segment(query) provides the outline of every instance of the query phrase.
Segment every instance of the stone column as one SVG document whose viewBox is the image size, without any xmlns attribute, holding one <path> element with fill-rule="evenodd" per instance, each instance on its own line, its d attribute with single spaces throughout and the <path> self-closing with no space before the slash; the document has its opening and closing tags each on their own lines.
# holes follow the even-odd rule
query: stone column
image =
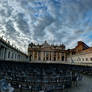
<svg viewBox="0 0 92 92">
<path fill-rule="evenodd" d="M 4 48 L 4 61 L 6 57 L 6 48 Z"/>
<path fill-rule="evenodd" d="M 56 52 L 56 61 L 58 61 L 58 52 Z"/>
<path fill-rule="evenodd" d="M 44 56 L 45 54 L 45 62 L 46 60 L 46 50 Z"/>
<path fill-rule="evenodd" d="M 52 55 L 54 55 L 52 51 L 51 54 L 51 61 L 55 60 L 53 58 L 54 56 Z"/>
<path fill-rule="evenodd" d="M 60 54 L 60 61 L 62 61 L 62 53 L 60 52 L 59 56 Z"/>
<path fill-rule="evenodd" d="M 59 61 L 61 61 L 61 55 L 59 51 Z"/>
<path fill-rule="evenodd" d="M 32 50 L 30 54 L 31 56 L 31 61 L 33 61 L 33 52 Z M 29 58 L 30 58 L 30 57 L 29 56 Z"/>
<path fill-rule="evenodd" d="M 57 61 L 59 61 L 59 59 L 58 56 L 59 58 L 59 53 L 57 51 Z"/>
<path fill-rule="evenodd" d="M 47 52 L 48 60 L 49 62 L 49 51 Z"/>
<path fill-rule="evenodd" d="M 0 60 L 1 58 L 1 47 L 0 49 Z"/>
<path fill-rule="evenodd" d="M 44 52 L 42 50 L 40 56 L 41 54 L 41 61 L 43 61 L 44 56 Z"/>
<path fill-rule="evenodd" d="M 9 59 L 8 58 L 8 49 L 6 49 L 6 56 L 5 60 Z"/>
<path fill-rule="evenodd" d="M 2 48 L 0 49 L 1 51 L 1 61 L 2 59 Z"/>
<path fill-rule="evenodd" d="M 4 46 L 2 49 L 2 58 L 4 61 L 5 50 Z"/>
<path fill-rule="evenodd" d="M 36 59 L 38 62 L 38 50 L 37 53 L 37 59 Z"/>
<path fill-rule="evenodd" d="M 35 61 L 35 52 L 33 50 L 33 61 Z"/>
<path fill-rule="evenodd" d="M 66 61 L 66 57 L 67 59 L 65 52 L 64 54 L 64 61 Z"/>
</svg>

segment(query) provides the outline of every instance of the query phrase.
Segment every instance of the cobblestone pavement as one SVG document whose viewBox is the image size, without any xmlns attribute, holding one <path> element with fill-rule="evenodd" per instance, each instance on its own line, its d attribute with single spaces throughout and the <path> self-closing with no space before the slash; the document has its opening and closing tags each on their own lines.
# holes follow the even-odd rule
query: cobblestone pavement
<svg viewBox="0 0 92 92">
<path fill-rule="evenodd" d="M 83 75 L 83 80 L 79 82 L 77 86 L 75 87 L 64 90 L 63 92 L 92 92 L 92 76 L 89 76 Z M 60 92 L 62 92 L 61 90 Z"/>
</svg>

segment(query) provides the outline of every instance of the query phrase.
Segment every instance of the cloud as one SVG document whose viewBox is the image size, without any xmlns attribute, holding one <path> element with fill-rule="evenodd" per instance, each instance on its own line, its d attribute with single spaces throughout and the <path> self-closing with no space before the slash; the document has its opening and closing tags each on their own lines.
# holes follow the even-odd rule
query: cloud
<svg viewBox="0 0 92 92">
<path fill-rule="evenodd" d="M 78 40 L 81 40 L 87 43 L 89 44 L 87 45 L 91 45 L 92 23 L 92 0 L 18 0 L 0 0 L 0 36 L 3 35 L 6 39 L 10 40 L 10 41 L 21 49 L 23 50 L 21 51 L 27 52 L 27 49 L 28 45 L 30 42 L 41 43 L 45 40 L 47 40 L 49 43 L 54 44 L 64 43 L 65 44 L 67 48 L 73 48 Z"/>
</svg>

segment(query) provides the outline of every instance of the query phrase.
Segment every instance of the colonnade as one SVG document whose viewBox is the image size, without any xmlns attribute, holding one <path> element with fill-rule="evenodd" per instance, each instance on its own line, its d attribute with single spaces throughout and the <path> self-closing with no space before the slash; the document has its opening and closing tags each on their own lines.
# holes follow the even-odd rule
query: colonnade
<svg viewBox="0 0 92 92">
<path fill-rule="evenodd" d="M 30 60 L 33 61 L 65 61 L 66 59 L 66 54 L 63 52 L 49 51 L 34 51 L 32 52 L 31 52 L 29 56 L 30 56 Z"/>
<path fill-rule="evenodd" d="M 12 61 L 28 61 L 28 56 L 15 48 L 11 46 L 7 43 L 3 42 L 0 38 L 0 60 L 4 60 L 9 61 L 7 60 Z"/>
</svg>

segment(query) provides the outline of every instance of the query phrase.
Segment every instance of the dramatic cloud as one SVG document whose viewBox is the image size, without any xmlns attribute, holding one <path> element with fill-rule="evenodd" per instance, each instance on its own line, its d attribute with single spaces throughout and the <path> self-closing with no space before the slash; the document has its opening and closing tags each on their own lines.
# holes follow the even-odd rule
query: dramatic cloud
<svg viewBox="0 0 92 92">
<path fill-rule="evenodd" d="M 65 44 L 67 48 L 73 48 L 78 40 L 82 40 L 83 41 L 89 45 L 92 46 L 92 41 L 91 43 L 92 35 L 92 0 L 0 0 L 0 36 L 2 36 L 3 35 L 5 39 L 10 40 L 12 43 L 13 44 L 25 52 L 27 52 L 27 48 L 29 43 L 31 42 L 40 43 L 44 42 L 46 39 L 49 43 L 54 44 L 59 44 L 63 43 Z"/>
</svg>

